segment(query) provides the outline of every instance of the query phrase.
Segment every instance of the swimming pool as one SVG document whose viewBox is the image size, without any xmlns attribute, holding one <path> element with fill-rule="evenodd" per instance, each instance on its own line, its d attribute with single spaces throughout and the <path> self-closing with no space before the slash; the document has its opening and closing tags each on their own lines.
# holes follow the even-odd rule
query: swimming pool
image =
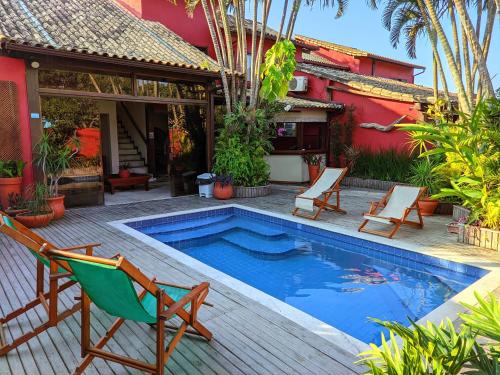
<svg viewBox="0 0 500 375">
<path fill-rule="evenodd" d="M 233 206 L 203 210 L 191 213 L 126 221 L 123 225 L 153 240 L 158 241 L 267 294 L 365 343 L 380 343 L 381 328 L 370 321 L 368 317 L 398 321 L 407 325 L 407 318 L 418 320 L 485 275 L 489 271 L 468 265 L 454 262 L 332 231 L 295 221 Z"/>
</svg>

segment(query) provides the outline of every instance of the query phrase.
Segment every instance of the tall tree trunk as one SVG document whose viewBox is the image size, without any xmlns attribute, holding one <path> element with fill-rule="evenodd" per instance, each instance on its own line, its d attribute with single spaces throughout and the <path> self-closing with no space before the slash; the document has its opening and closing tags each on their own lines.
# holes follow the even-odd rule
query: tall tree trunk
<svg viewBox="0 0 500 375">
<path fill-rule="evenodd" d="M 255 62 L 256 54 L 257 29 L 258 5 L 258 0 L 253 0 L 253 12 L 252 35 L 251 58 L 250 86 L 250 106 L 252 109 L 255 105 L 254 100 L 255 99 L 253 93 L 255 89 L 255 81 L 256 79 L 255 74 L 255 70 L 256 60 Z"/>
<path fill-rule="evenodd" d="M 285 0 L 281 18 L 279 29 L 278 33 L 277 42 L 281 40 L 284 25 L 286 17 L 288 5 L 288 0 Z"/>
<path fill-rule="evenodd" d="M 226 110 L 228 114 L 232 112 L 230 93 L 226 73 L 226 69 L 222 62 L 222 56 L 220 47 L 218 42 L 216 33 L 213 22 L 207 2 L 207 0 L 201 0 L 202 7 L 206 18 L 210 34 L 214 48 L 216 56 L 220 71 L 226 103 Z"/>
<path fill-rule="evenodd" d="M 416 0 L 420 3 L 424 1 L 429 15 L 430 21 L 442 45 L 454 82 L 457 88 L 459 105 L 464 113 L 471 113 L 472 108 L 464 87 L 461 76 L 456 64 L 451 47 L 436 13 L 433 3 L 433 0 Z"/>
<path fill-rule="evenodd" d="M 287 32 L 286 37 L 287 40 L 291 40 L 297 17 L 299 9 L 301 4 L 301 0 L 294 0 L 293 6 L 292 9 L 290 16 Z"/>
<path fill-rule="evenodd" d="M 255 72 L 256 76 L 255 91 L 249 95 L 255 96 L 254 97 L 253 101 L 257 107 L 258 103 L 258 95 L 260 88 L 260 78 L 259 80 L 260 72 L 260 68 L 263 57 L 263 51 L 268 17 L 272 0 L 264 0 L 263 3 L 262 15 L 261 30 L 259 44 L 256 59 L 256 65 Z"/>
<path fill-rule="evenodd" d="M 228 22 L 227 13 L 227 6 L 224 0 L 219 0 L 219 11 L 223 28 L 226 45 L 228 61 L 230 71 L 231 75 L 231 91 L 230 89 L 231 102 L 234 106 L 237 100 L 236 95 L 237 92 L 236 87 L 236 76 L 235 57 L 233 47 L 232 38 L 232 34 L 231 29 Z"/>
<path fill-rule="evenodd" d="M 495 14 L 497 10 L 497 7 L 494 1 L 488 1 L 487 6 L 487 19 L 485 29 L 483 35 L 482 49 L 485 60 L 488 58 L 493 29 L 495 22 Z M 476 75 L 477 71 L 477 64 L 478 63 L 474 62 L 472 70 L 472 76 L 473 80 Z"/>
<path fill-rule="evenodd" d="M 448 0 L 448 10 L 449 12 L 452 31 L 454 48 L 455 52 L 455 60 L 457 65 L 458 71 L 462 74 L 461 58 L 460 45 L 456 20 L 455 13 L 452 0 Z"/>
<path fill-rule="evenodd" d="M 462 24 L 461 30 L 462 44 L 464 63 L 464 71 L 466 86 L 467 94 L 471 101 L 473 101 L 474 94 L 473 90 L 474 90 L 472 79 L 471 70 L 471 64 L 469 52 L 470 49 L 466 33 Z"/>
<path fill-rule="evenodd" d="M 433 28 L 424 5 L 423 0 L 417 0 L 417 4 L 419 8 L 428 35 L 430 40 L 433 53 L 433 57 L 435 60 L 437 68 L 441 81 L 443 89 L 445 99 L 450 107 L 451 105 L 448 87 L 441 58 L 439 52 L 438 48 L 438 44 L 436 32 Z"/>
<path fill-rule="evenodd" d="M 247 99 L 247 36 L 245 20 L 246 16 L 245 15 L 245 0 L 240 0 L 241 2 L 239 7 L 240 11 L 240 21 L 241 33 L 242 45 L 241 43 L 242 51 L 242 68 L 243 76 L 241 80 L 242 86 L 241 84 L 240 101 L 245 103 Z"/>
<path fill-rule="evenodd" d="M 436 57 L 434 53 L 433 54 L 433 94 L 435 102 L 437 102 L 439 96 L 438 77 L 438 70 Z"/>
<path fill-rule="evenodd" d="M 491 79 L 481 47 L 470 18 L 467 12 L 464 0 L 453 0 L 461 22 L 467 35 L 475 61 L 477 62 L 479 77 L 486 97 L 494 96 L 494 91 Z"/>
</svg>

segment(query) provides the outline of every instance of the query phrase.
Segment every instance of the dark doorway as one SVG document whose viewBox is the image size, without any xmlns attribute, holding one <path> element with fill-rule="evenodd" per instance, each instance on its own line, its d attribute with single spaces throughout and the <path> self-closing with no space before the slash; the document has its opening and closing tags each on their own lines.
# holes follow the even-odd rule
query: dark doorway
<svg viewBox="0 0 500 375">
<path fill-rule="evenodd" d="M 168 109 L 166 105 L 147 105 L 146 110 L 148 141 L 148 158 L 149 172 L 153 174 L 156 177 L 164 177 L 169 175 L 169 148 L 168 125 Z"/>
</svg>

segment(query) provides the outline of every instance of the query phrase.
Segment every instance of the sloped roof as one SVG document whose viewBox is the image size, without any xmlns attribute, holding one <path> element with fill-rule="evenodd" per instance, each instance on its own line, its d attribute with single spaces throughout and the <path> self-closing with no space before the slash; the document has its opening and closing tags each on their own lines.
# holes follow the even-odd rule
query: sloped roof
<svg viewBox="0 0 500 375">
<path fill-rule="evenodd" d="M 310 109 L 339 110 L 345 106 L 339 103 L 333 102 L 326 102 L 307 99 L 300 98 L 296 97 L 288 96 L 282 99 L 279 99 L 280 102 L 286 105 L 290 105 L 292 107 L 291 109 L 297 108 Z"/>
<path fill-rule="evenodd" d="M 321 65 L 325 66 L 332 67 L 343 70 L 349 70 L 349 67 L 347 66 L 337 64 L 322 56 L 316 53 L 312 52 L 304 52 L 303 50 L 302 54 L 302 58 L 304 62 L 309 63 L 316 65 Z"/>
<path fill-rule="evenodd" d="M 110 0 L 0 0 L 0 41 L 17 44 L 54 49 L 64 51 L 118 58 L 172 66 L 219 72 L 216 62 L 160 23 L 139 19 Z"/>
<path fill-rule="evenodd" d="M 421 69 L 425 69 L 425 67 L 418 65 L 398 60 L 393 59 L 355 48 L 341 45 L 326 41 L 320 40 L 305 36 L 300 35 L 296 35 L 295 39 L 309 45 L 322 47 L 328 49 L 355 57 L 368 57 L 401 65 Z"/>
<path fill-rule="evenodd" d="M 369 76 L 337 69 L 313 65 L 311 64 L 301 63 L 297 65 L 297 70 L 344 84 L 354 89 L 370 93 L 376 96 L 396 100 L 408 102 L 419 102 L 424 103 L 433 102 L 433 89 L 429 87 L 403 82 L 391 79 L 373 76 Z"/>
</svg>

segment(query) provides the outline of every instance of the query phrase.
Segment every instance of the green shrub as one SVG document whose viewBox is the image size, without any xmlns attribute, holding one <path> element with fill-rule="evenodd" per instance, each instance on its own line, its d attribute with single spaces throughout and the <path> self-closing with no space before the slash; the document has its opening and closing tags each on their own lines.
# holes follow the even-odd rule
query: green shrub
<svg viewBox="0 0 500 375">
<path fill-rule="evenodd" d="M 350 175 L 356 177 L 381 180 L 385 181 L 404 182 L 408 182 L 410 169 L 415 158 L 407 153 L 399 152 L 393 149 L 381 151 L 358 150 L 358 152 Z"/>
</svg>

